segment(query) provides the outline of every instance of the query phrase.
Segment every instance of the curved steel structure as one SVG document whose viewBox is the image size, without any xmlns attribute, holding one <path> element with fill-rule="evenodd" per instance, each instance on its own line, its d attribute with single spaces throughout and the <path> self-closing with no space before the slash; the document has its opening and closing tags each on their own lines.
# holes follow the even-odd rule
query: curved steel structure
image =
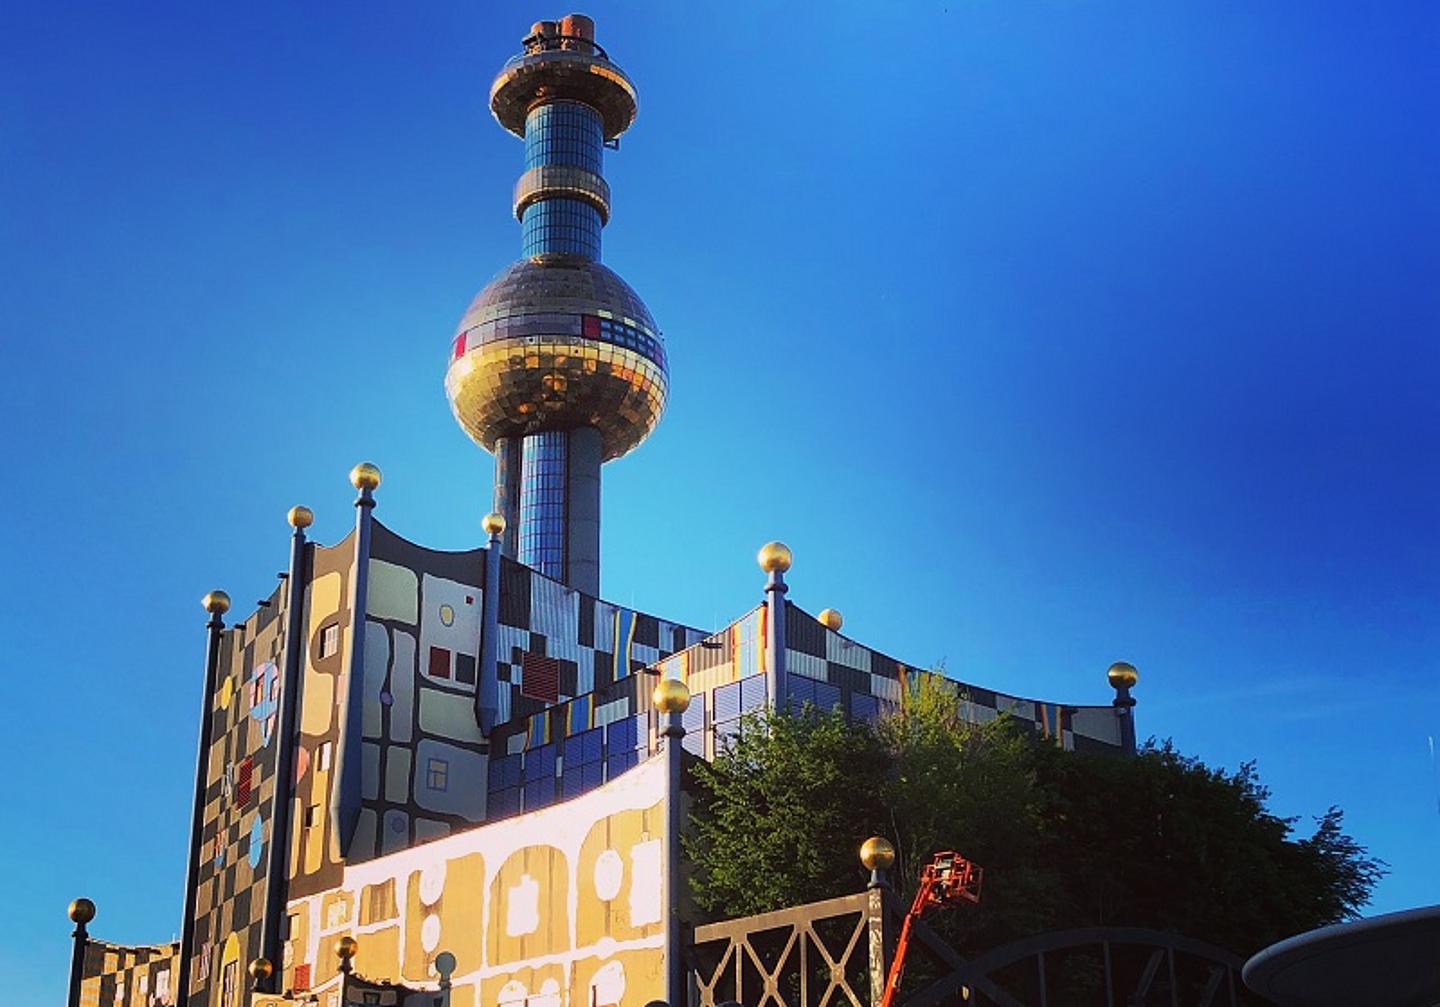
<svg viewBox="0 0 1440 1007">
<path fill-rule="evenodd" d="M 525 140 L 525 169 L 515 187 L 513 208 L 522 226 L 522 259 L 503 270 L 476 296 L 453 337 L 445 385 L 454 416 L 471 438 L 496 455 L 495 510 L 505 517 L 504 552 L 553 578 L 594 595 L 599 591 L 600 464 L 630 452 L 650 434 L 663 412 L 668 393 L 668 370 L 662 335 L 642 300 L 621 278 L 600 263 L 601 231 L 610 218 L 610 189 L 603 176 L 602 151 L 632 124 L 637 108 L 635 88 L 595 41 L 592 20 L 574 13 L 561 20 L 537 22 L 524 41 L 525 51 L 504 66 L 490 88 L 491 109 L 501 126 Z"/>
</svg>

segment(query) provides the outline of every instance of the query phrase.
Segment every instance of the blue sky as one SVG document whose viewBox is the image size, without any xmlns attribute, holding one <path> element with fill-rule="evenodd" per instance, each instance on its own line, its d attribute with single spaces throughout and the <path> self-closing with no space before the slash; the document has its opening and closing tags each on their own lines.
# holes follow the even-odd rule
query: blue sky
<svg viewBox="0 0 1440 1007">
<path fill-rule="evenodd" d="M 1122 657 L 1140 666 L 1138 727 L 1219 766 L 1256 758 L 1278 813 L 1310 817 L 1339 803 L 1355 836 L 1392 865 L 1375 911 L 1439 901 L 1437 779 L 1427 738 L 1439 734 L 1440 350 L 1439 15 L 1433 5 L 990 2 L 935 4 L 590 4 L 601 40 L 641 87 L 641 117 L 606 166 L 616 200 L 604 258 L 642 294 L 668 336 L 672 405 L 652 440 L 604 474 L 603 586 L 606 597 L 704 627 L 722 623 L 760 599 L 754 549 L 775 537 L 793 546 L 792 596 L 804 607 L 840 607 L 854 636 L 906 660 L 1006 691 L 1074 702 L 1106 702 L 1104 667 Z M 308 503 L 322 542 L 342 537 L 352 517 L 346 471 L 364 457 L 385 470 L 377 516 L 407 537 L 442 548 L 478 544 L 491 463 L 453 424 L 440 385 L 451 332 L 473 293 L 520 251 L 508 203 L 522 148 L 488 117 L 486 87 L 531 20 L 565 10 L 519 5 L 95 5 L 18 2 L 0 11 L 0 419 L 7 433 L 0 617 L 12 711 L 0 846 L 12 894 L 0 931 L 6 985 L 54 1001 L 64 985 L 68 899 L 84 893 L 100 904 L 94 933 L 122 941 L 168 940 L 178 923 L 203 647 L 201 593 L 223 586 L 247 612 L 287 561 L 286 508 Z"/>
</svg>

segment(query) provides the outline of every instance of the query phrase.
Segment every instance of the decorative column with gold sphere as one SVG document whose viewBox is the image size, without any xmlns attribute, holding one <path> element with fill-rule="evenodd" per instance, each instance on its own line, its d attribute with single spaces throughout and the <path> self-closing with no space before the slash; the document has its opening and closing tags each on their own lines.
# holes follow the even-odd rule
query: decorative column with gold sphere
<svg viewBox="0 0 1440 1007">
<path fill-rule="evenodd" d="M 757 558 L 760 568 L 768 574 L 765 589 L 768 621 L 765 650 L 767 691 L 772 708 L 778 710 L 784 707 L 786 696 L 786 594 L 788 588 L 783 577 L 793 563 L 790 548 L 778 541 L 772 541 L 760 548 Z"/>
<path fill-rule="evenodd" d="M 475 702 L 476 719 L 480 730 L 487 738 L 498 718 L 499 710 L 498 648 L 501 556 L 504 548 L 503 539 L 506 529 L 506 520 L 500 512 L 491 512 L 482 519 L 482 527 L 487 535 L 484 576 L 482 588 L 482 618 L 478 680 Z"/>
<path fill-rule="evenodd" d="M 212 590 L 203 597 L 202 606 L 209 616 L 206 625 L 206 651 L 199 733 L 185 886 L 183 897 L 179 959 L 176 977 L 176 998 L 178 1003 L 187 1003 L 190 993 L 190 968 L 194 953 L 194 930 L 199 881 L 200 849 L 202 838 L 210 740 L 212 736 L 214 703 L 225 614 L 230 609 L 231 599 L 223 590 Z"/>
<path fill-rule="evenodd" d="M 1116 694 L 1112 704 L 1119 722 L 1122 750 L 1127 754 L 1135 755 L 1137 747 L 1134 714 L 1135 700 L 1130 693 L 1131 688 L 1138 683 L 1138 671 L 1131 663 L 1119 661 L 1112 664 L 1107 671 L 1107 679 Z"/>
<path fill-rule="evenodd" d="M 85 955 L 88 942 L 87 924 L 94 919 L 96 912 L 95 904 L 89 899 L 81 897 L 72 901 L 68 908 L 68 917 L 76 925 L 72 933 L 72 949 L 67 1000 L 67 1007 L 79 1007 L 84 976 Z"/>
<path fill-rule="evenodd" d="M 288 862 L 292 816 L 296 724 L 302 699 L 304 661 L 307 645 L 304 620 L 309 579 L 310 550 L 305 531 L 313 522 L 314 514 L 307 506 L 296 505 L 287 512 L 287 522 L 292 528 L 290 560 L 286 576 L 287 590 L 284 662 L 277 716 L 278 743 L 275 766 L 275 785 L 270 807 L 268 844 L 265 850 L 266 880 L 259 950 L 267 964 L 282 960 L 281 923 L 287 916 Z M 262 977 L 255 977 L 257 992 L 275 992 L 271 985 L 274 967 Z"/>
<path fill-rule="evenodd" d="M 339 939 L 334 946 L 335 953 L 339 960 L 338 970 L 341 976 L 340 995 L 340 1004 L 347 1005 L 351 1002 L 349 995 L 349 981 L 353 968 L 353 960 L 358 952 L 359 945 L 356 939 L 347 935 Z"/>
<path fill-rule="evenodd" d="M 252 991 L 258 993 L 272 992 L 269 988 L 269 982 L 275 970 L 271 961 L 264 957 L 258 957 L 251 961 L 248 967 L 248 973 L 252 980 Z"/>
<path fill-rule="evenodd" d="M 359 820 L 362 796 L 362 762 L 364 645 L 374 500 L 374 491 L 381 483 L 381 470 L 371 462 L 361 462 L 350 471 L 350 481 L 357 491 L 354 559 L 350 582 L 350 619 L 346 678 L 342 686 L 344 716 L 340 720 L 337 748 L 337 763 L 330 809 L 331 824 L 342 858 L 347 857 Z"/>
<path fill-rule="evenodd" d="M 652 698 L 659 717 L 667 774 L 665 849 L 666 878 L 665 956 L 664 963 L 666 997 L 669 1005 L 683 1007 L 688 1003 L 688 973 L 684 963 L 684 933 L 682 928 L 681 867 L 682 782 L 684 726 L 683 715 L 690 705 L 690 693 L 686 684 L 678 679 L 662 679 L 655 688 Z"/>
<path fill-rule="evenodd" d="M 895 944 L 894 920 L 901 914 L 886 905 L 894 897 L 889 887 L 885 872 L 893 866 L 896 855 L 893 844 L 882 836 L 871 836 L 861 846 L 859 852 L 860 862 L 871 872 L 867 892 L 867 932 L 871 989 L 877 993 L 884 989 L 893 956 Z"/>
</svg>

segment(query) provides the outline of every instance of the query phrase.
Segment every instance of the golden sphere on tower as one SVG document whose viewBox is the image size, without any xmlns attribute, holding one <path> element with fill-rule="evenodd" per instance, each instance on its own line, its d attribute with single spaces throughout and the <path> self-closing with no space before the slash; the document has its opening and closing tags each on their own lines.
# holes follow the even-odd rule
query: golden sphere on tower
<svg viewBox="0 0 1440 1007">
<path fill-rule="evenodd" d="M 655 708 L 664 714 L 674 712 L 683 713 L 690 704 L 690 692 L 686 684 L 678 679 L 662 679 L 655 688 L 652 697 Z"/>
<path fill-rule="evenodd" d="M 1122 661 L 1112 663 L 1107 672 L 1107 678 L 1110 685 L 1115 689 L 1133 687 L 1138 681 L 1138 671 L 1132 664 Z"/>
<path fill-rule="evenodd" d="M 248 967 L 248 972 L 253 979 L 260 980 L 267 979 L 274 973 L 274 966 L 268 958 L 260 957 L 253 960 Z"/>
<path fill-rule="evenodd" d="M 380 469 L 371 462 L 361 462 L 352 469 L 349 477 L 352 484 L 357 490 L 375 490 L 380 485 L 382 477 Z"/>
<path fill-rule="evenodd" d="M 346 936 L 339 939 L 335 945 L 335 952 L 337 956 L 343 960 L 348 960 L 353 958 L 357 954 L 359 945 L 357 940 L 350 936 Z"/>
<path fill-rule="evenodd" d="M 792 552 L 784 543 L 773 541 L 763 546 L 758 552 L 757 560 L 761 569 L 767 572 L 773 572 L 784 573 L 790 569 L 792 562 Z"/>
<path fill-rule="evenodd" d="M 67 911 L 69 919 L 76 924 L 87 924 L 95 918 L 96 912 L 96 906 L 90 899 L 81 897 L 74 900 L 70 903 Z"/>
<path fill-rule="evenodd" d="M 819 622 L 827 628 L 833 631 L 839 631 L 843 625 L 843 616 L 837 609 L 831 608 L 826 608 L 821 611 L 817 617 Z"/>
<path fill-rule="evenodd" d="M 495 536 L 503 535 L 506 527 L 506 522 L 503 515 L 497 512 L 492 512 L 485 515 L 481 522 L 482 528 L 488 535 Z"/>
<path fill-rule="evenodd" d="M 889 868 L 894 864 L 895 852 L 893 845 L 886 838 L 875 836 L 866 840 L 860 848 L 859 854 L 861 862 L 868 870 L 884 870 Z"/>
<path fill-rule="evenodd" d="M 313 513 L 311 509 L 302 505 L 296 505 L 287 512 L 287 521 L 293 528 L 308 528 L 313 522 Z"/>
<path fill-rule="evenodd" d="M 202 603 L 206 611 L 212 614 L 225 614 L 231 606 L 231 599 L 224 590 L 212 590 L 203 597 Z"/>
</svg>

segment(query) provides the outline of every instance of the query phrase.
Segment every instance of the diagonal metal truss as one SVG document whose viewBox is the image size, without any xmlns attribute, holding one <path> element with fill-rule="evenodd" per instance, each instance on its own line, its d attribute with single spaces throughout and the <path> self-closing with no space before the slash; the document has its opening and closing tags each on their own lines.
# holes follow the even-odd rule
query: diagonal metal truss
<svg viewBox="0 0 1440 1007">
<path fill-rule="evenodd" d="M 940 1007 L 953 1004 L 1009 1007 L 1237 1007 L 1263 1003 L 1239 983 L 1242 959 L 1218 947 L 1180 935 L 1136 928 L 1092 928 L 1049 933 L 1020 940 L 966 959 L 921 921 L 913 929 L 913 940 L 931 959 L 930 979 L 902 996 L 902 1007 Z M 888 888 L 872 888 L 866 892 L 758 915 L 696 927 L 690 955 L 696 1007 L 713 1007 L 730 1001 L 749 1007 L 870 1007 L 879 1004 L 903 908 Z"/>
</svg>

